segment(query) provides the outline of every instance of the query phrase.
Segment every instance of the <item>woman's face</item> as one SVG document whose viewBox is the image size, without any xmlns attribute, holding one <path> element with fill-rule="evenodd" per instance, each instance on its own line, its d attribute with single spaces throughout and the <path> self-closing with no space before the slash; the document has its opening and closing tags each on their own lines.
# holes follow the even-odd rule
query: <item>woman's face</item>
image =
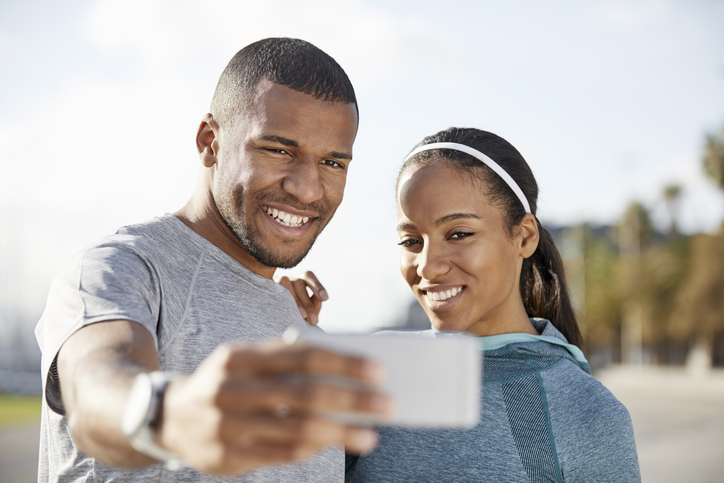
<svg viewBox="0 0 724 483">
<path fill-rule="evenodd" d="M 397 192 L 398 226 L 401 248 L 400 270 L 437 331 L 466 331 L 481 336 L 527 330 L 531 326 L 524 309 L 519 290 L 519 277 L 523 256 L 530 256 L 530 232 L 518 229 L 511 239 L 505 228 L 502 213 L 470 178 L 452 168 L 438 164 L 409 170 L 401 177 Z M 537 229 L 533 243 L 537 244 Z M 515 324 L 527 324 L 523 329 Z"/>
</svg>

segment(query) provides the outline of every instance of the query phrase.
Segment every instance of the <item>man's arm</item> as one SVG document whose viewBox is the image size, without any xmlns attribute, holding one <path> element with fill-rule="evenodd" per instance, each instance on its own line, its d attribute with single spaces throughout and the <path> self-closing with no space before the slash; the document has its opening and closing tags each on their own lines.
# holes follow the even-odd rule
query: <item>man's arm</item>
<svg viewBox="0 0 724 483">
<path fill-rule="evenodd" d="M 278 345 L 256 348 L 229 345 L 221 346 L 192 374 L 173 381 L 166 390 L 162 422 L 155 439 L 158 445 L 182 457 L 197 469 L 216 474 L 238 474 L 266 465 L 299 460 L 310 456 L 327 446 L 344 446 L 350 452 L 367 452 L 376 444 L 376 434 L 371 429 L 344 425 L 320 418 L 317 412 L 327 410 L 387 413 L 391 410 L 388 397 L 369 390 L 359 390 L 317 382 L 312 378 L 288 377 L 292 375 L 329 375 L 353 378 L 364 384 L 374 383 L 381 377 L 381 369 L 376 364 L 360 359 L 300 345 Z M 140 372 L 158 370 L 158 360 L 151 334 L 142 325 L 129 321 L 114 321 L 92 324 L 80 329 L 68 339 L 59 352 L 57 363 L 62 396 L 69 428 L 74 441 L 82 451 L 112 466 L 139 467 L 154 463 L 153 459 L 135 451 L 121 433 L 121 420 L 127 395 L 134 377 Z"/>
<path fill-rule="evenodd" d="M 63 345 L 57 356 L 57 366 L 63 403 L 70 432 L 73 440 L 80 450 L 111 466 L 140 467 L 155 462 L 151 458 L 135 451 L 122 433 L 120 423 L 128 391 L 134 378 L 138 373 L 158 370 L 159 364 L 151 333 L 138 323 L 129 321 L 111 321 L 88 325 L 75 332 Z"/>
</svg>

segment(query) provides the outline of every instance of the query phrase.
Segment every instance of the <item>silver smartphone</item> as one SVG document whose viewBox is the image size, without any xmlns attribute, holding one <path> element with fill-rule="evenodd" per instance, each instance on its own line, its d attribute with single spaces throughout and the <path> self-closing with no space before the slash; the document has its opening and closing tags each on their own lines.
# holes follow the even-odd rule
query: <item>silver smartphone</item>
<svg viewBox="0 0 724 483">
<path fill-rule="evenodd" d="M 338 335 L 319 332 L 298 333 L 297 340 L 307 344 L 344 353 L 362 356 L 380 362 L 386 368 L 386 377 L 378 389 L 394 397 L 396 410 L 392 416 L 382 419 L 356 413 L 333 413 L 326 416 L 352 424 L 360 424 L 447 428 L 471 428 L 479 422 L 480 412 L 482 355 L 477 338 L 461 335 L 448 335 L 433 337 L 384 332 L 373 336 L 359 335 Z"/>
</svg>

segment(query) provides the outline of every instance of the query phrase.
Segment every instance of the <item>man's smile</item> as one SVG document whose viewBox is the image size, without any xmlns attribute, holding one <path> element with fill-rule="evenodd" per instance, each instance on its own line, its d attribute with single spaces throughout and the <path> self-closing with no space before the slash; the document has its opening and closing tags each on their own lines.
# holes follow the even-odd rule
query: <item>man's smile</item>
<svg viewBox="0 0 724 483">
<path fill-rule="evenodd" d="M 293 215 L 289 213 L 273 208 L 266 206 L 263 207 L 267 214 L 273 218 L 277 222 L 285 226 L 292 227 L 300 227 L 306 224 L 311 218 L 307 216 Z"/>
</svg>

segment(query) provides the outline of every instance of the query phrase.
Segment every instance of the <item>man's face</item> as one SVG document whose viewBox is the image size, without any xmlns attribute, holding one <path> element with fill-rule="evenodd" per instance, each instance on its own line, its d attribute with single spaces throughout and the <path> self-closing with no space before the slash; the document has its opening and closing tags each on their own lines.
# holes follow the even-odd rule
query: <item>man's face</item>
<svg viewBox="0 0 724 483">
<path fill-rule="evenodd" d="M 311 96 L 268 81 L 262 81 L 258 86 L 256 99 L 249 112 L 240 116 L 232 127 L 221 133 L 212 190 L 217 208 L 227 226 L 232 230 L 245 250 L 263 266 L 287 268 L 297 265 L 307 254 L 316 238 L 332 217 L 342 200 L 357 127 L 357 114 L 353 104 L 317 100 Z"/>
</svg>

